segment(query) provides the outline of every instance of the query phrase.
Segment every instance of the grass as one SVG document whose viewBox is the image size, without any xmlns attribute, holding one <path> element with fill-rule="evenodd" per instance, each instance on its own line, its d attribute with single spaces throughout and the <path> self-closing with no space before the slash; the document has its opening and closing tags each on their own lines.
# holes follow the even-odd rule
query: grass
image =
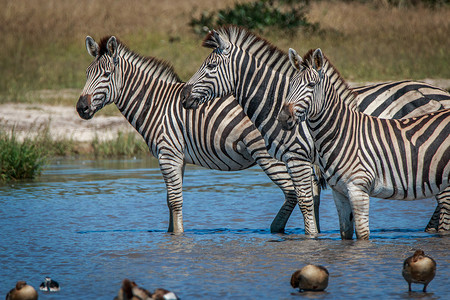
<svg viewBox="0 0 450 300">
<path fill-rule="evenodd" d="M 192 17 L 198 17 L 203 13 L 231 6 L 235 0 L 214 0 L 206 1 L 184 0 L 175 1 L 143 0 L 105 0 L 101 1 L 81 0 L 77 1 L 63 0 L 14 1 L 0 0 L 0 33 L 2 40 L 0 51 L 0 102 L 41 102 L 74 105 L 85 82 L 85 70 L 91 60 L 85 49 L 84 41 L 87 34 L 98 40 L 105 35 L 114 34 L 131 48 L 141 54 L 154 56 L 170 61 L 182 79 L 187 80 L 196 70 L 210 50 L 200 47 L 201 40 L 188 25 Z M 403 79 L 450 78 L 450 40 L 447 35 L 450 30 L 450 5 L 431 8 L 418 6 L 398 7 L 375 5 L 381 1 L 312 1 L 307 17 L 309 21 L 318 23 L 321 29 L 318 33 L 306 33 L 300 30 L 292 35 L 269 32 L 264 36 L 285 51 L 291 46 L 301 53 L 320 46 L 346 79 L 354 81 L 369 81 Z M 61 97 L 35 98 L 29 95 L 41 90 L 77 90 L 73 99 Z"/>
<path fill-rule="evenodd" d="M 0 182 L 24 179 L 32 179 L 39 175 L 45 163 L 45 155 L 43 155 L 42 149 L 36 145 L 33 141 L 26 139 L 23 141 L 17 141 L 13 131 L 10 135 L 3 132 L 0 132 Z"/>
</svg>

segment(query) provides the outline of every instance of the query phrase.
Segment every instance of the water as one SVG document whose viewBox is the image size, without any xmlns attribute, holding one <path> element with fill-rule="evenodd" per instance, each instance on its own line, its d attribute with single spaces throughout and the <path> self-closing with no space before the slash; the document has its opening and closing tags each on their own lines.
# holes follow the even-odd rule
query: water
<svg viewBox="0 0 450 300">
<path fill-rule="evenodd" d="M 61 284 L 61 292 L 51 294 L 39 292 L 41 299 L 114 299 L 123 278 L 130 278 L 149 290 L 161 287 L 172 290 L 183 299 L 298 299 L 302 297 L 317 299 L 450 299 L 450 237 L 428 234 L 423 231 L 435 208 L 435 201 L 430 199 L 411 202 L 373 199 L 370 207 L 371 237 L 369 241 L 340 241 L 336 210 L 329 190 L 323 192 L 320 211 L 322 233 L 316 238 L 305 238 L 300 210 L 296 208 L 288 224 L 286 234 L 271 234 L 268 227 L 283 201 L 282 194 L 257 167 L 238 172 L 221 172 L 188 166 L 185 173 L 183 214 L 186 233 L 179 235 L 167 234 L 168 218 L 165 187 L 156 160 L 57 161 L 49 167 L 37 181 L 17 183 L 0 187 L 0 297 L 4 297 L 17 280 L 25 280 L 36 288 L 49 275 Z M 437 275 L 428 288 L 428 294 L 421 293 L 422 285 L 413 285 L 413 292 L 409 293 L 401 273 L 402 261 L 419 247 L 438 261 Z M 324 293 L 299 293 L 289 286 L 291 273 L 309 263 L 325 265 L 330 273 L 329 285 Z"/>
</svg>

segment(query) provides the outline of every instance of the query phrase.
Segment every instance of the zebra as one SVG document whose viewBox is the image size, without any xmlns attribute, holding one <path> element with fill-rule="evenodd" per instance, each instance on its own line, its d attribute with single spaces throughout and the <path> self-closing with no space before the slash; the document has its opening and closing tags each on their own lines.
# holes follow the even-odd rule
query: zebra
<svg viewBox="0 0 450 300">
<path fill-rule="evenodd" d="M 348 103 L 352 103 L 356 96 L 337 72 L 330 73 L 324 70 L 325 58 L 320 48 L 306 54 L 303 59 L 297 57 L 293 64 L 300 70 L 291 78 L 289 91 L 283 108 L 280 113 L 281 120 L 290 120 L 283 115 L 288 114 L 307 125 L 312 135 L 317 152 L 319 165 L 322 172 L 332 190 L 340 216 L 345 218 L 341 224 L 341 237 L 352 238 L 354 223 L 357 239 L 369 239 L 369 196 L 387 199 L 414 200 L 436 196 L 440 210 L 439 231 L 450 230 L 450 197 L 450 109 L 441 110 L 417 117 L 399 120 L 378 118 L 354 110 Z M 336 87 L 341 88 L 345 93 L 345 97 L 338 93 Z M 297 52 L 291 51 L 294 56 Z"/>
<path fill-rule="evenodd" d="M 258 164 L 273 182 L 284 192 L 285 202 L 271 224 L 271 232 L 283 232 L 289 217 L 298 202 L 292 181 L 284 163 L 273 159 L 267 152 L 262 136 L 233 97 L 225 96 L 219 101 L 194 112 L 183 109 L 180 96 L 184 84 L 167 62 L 151 57 L 144 57 L 130 50 L 114 36 L 103 37 L 98 45 L 89 35 L 86 39 L 87 52 L 95 58 L 86 70 L 87 78 L 85 86 L 76 106 L 79 116 L 84 119 L 89 119 L 106 105 L 114 102 L 122 114 L 145 140 L 152 155 L 158 159 L 167 190 L 167 201 L 170 213 L 168 232 L 180 233 L 184 231 L 182 215 L 182 186 L 185 164 L 189 163 L 207 168 L 228 171 L 242 170 Z"/>
<path fill-rule="evenodd" d="M 183 107 L 188 108 L 197 108 L 202 103 L 230 93 L 234 95 L 264 137 L 269 153 L 277 159 L 286 163 L 290 172 L 303 181 L 294 181 L 304 211 L 313 212 L 318 217 L 319 196 L 311 199 L 311 187 L 308 176 L 311 172 L 311 164 L 315 158 L 314 144 L 307 128 L 304 124 L 291 130 L 285 130 L 277 120 L 278 115 L 288 91 L 289 78 L 296 72 L 291 66 L 289 56 L 266 40 L 243 28 L 232 26 L 228 26 L 210 32 L 203 41 L 203 46 L 213 49 L 212 53 L 205 59 L 200 68 L 188 81 L 183 91 Z M 398 117 L 419 113 L 421 106 L 436 110 L 445 107 L 450 107 L 450 94 L 442 90 L 423 83 L 412 81 L 392 82 L 357 88 L 353 91 L 360 93 L 353 101 L 354 108 L 364 112 L 375 113 L 387 118 Z M 439 212 L 438 207 L 425 230 L 430 231 L 437 229 Z M 384 108 L 383 110 L 374 112 L 370 110 L 374 106 Z M 311 216 L 313 213 L 305 213 L 304 216 Z M 433 99 L 439 100 L 438 104 L 430 105 L 437 102 Z"/>
</svg>

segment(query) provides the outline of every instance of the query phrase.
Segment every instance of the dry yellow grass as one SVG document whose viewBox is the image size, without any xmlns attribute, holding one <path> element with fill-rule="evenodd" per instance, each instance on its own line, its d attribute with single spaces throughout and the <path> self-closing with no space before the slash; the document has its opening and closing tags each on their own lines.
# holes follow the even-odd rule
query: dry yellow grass
<svg viewBox="0 0 450 300">
<path fill-rule="evenodd" d="M 16 101 L 24 98 L 30 90 L 71 88 L 81 90 L 84 84 L 85 70 L 91 59 L 86 53 L 84 41 L 87 34 L 97 39 L 110 34 L 116 35 L 132 49 L 144 55 L 156 56 L 171 62 L 182 79 L 187 79 L 194 73 L 209 50 L 200 47 L 201 38 L 192 33 L 188 24 L 192 15 L 199 16 L 202 11 L 210 11 L 232 5 L 235 0 L 210 0 L 206 1 L 186 0 L 80 0 L 76 1 L 62 0 L 0 0 L 0 35 L 2 39 L 0 50 L 0 102 L 7 100 Z M 354 2 L 346 3 L 339 1 L 321 1 L 312 3 L 308 16 L 311 21 L 320 23 L 323 33 L 307 34 L 300 31 L 295 36 L 281 35 L 275 32 L 267 34 L 266 38 L 286 51 L 291 46 L 302 52 L 319 46 L 348 80 L 384 80 L 405 78 L 420 79 L 427 77 L 434 78 L 450 78 L 450 40 L 448 36 L 450 29 L 450 7 L 443 7 L 438 9 L 418 8 L 395 8 Z"/>
</svg>

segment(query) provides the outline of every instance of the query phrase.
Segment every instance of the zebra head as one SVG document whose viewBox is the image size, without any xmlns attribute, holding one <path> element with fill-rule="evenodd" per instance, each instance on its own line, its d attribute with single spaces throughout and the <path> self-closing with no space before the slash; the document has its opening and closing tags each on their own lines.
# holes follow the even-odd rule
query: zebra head
<svg viewBox="0 0 450 300">
<path fill-rule="evenodd" d="M 232 48 L 232 44 L 220 36 L 218 32 L 213 30 L 206 37 L 203 42 L 203 46 L 209 48 L 214 48 L 213 52 L 208 56 L 199 69 L 189 80 L 184 87 L 182 91 L 182 103 L 184 108 L 189 109 L 197 108 L 200 104 L 229 94 L 233 92 L 233 72 L 231 72 L 230 57 L 230 53 Z"/>
<path fill-rule="evenodd" d="M 87 79 L 84 88 L 76 106 L 79 116 L 84 119 L 91 119 L 95 113 L 107 104 L 112 103 L 117 96 L 120 89 L 119 85 L 120 81 L 120 77 L 118 65 L 118 44 L 117 39 L 113 36 L 103 39 L 99 46 L 90 36 L 86 36 L 86 47 L 89 54 L 95 58 L 93 62 L 88 67 L 86 71 Z"/>
<path fill-rule="evenodd" d="M 297 71 L 290 79 L 288 95 L 286 96 L 286 100 L 279 114 L 278 118 L 284 128 L 289 129 L 293 127 L 297 121 L 303 121 L 307 118 L 314 117 L 319 110 L 319 97 L 322 93 L 320 87 L 322 84 L 324 58 L 320 48 L 314 51 L 312 55 L 311 60 L 307 59 L 303 60 L 294 49 L 289 49 L 289 57 L 292 65 Z"/>
</svg>

